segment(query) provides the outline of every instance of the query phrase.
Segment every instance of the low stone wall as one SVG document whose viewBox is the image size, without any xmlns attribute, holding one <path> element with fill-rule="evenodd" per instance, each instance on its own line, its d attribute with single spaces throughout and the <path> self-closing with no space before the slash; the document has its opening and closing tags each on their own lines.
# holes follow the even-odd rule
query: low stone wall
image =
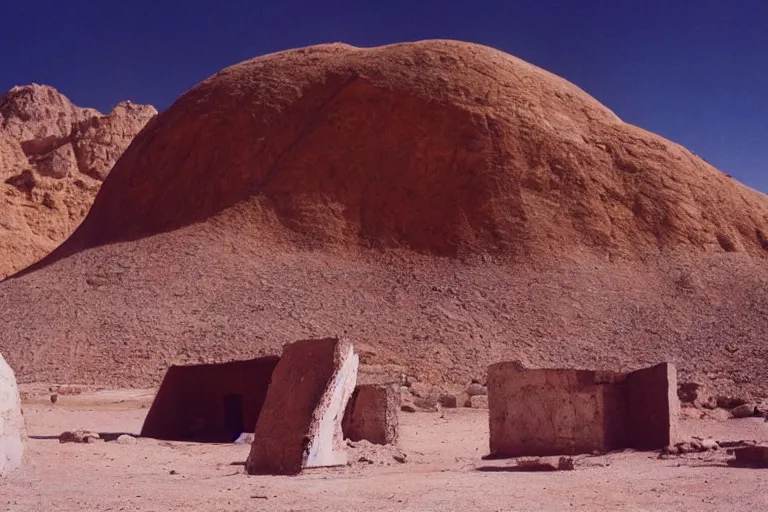
<svg viewBox="0 0 768 512">
<path fill-rule="evenodd" d="M 677 417 L 676 372 L 672 365 L 664 364 L 629 374 L 614 372 L 562 369 L 524 369 L 516 362 L 492 364 L 488 373 L 490 448 L 491 455 L 500 457 L 558 455 L 609 451 L 629 447 L 640 449 L 660 448 L 670 443 L 675 436 Z"/>
</svg>

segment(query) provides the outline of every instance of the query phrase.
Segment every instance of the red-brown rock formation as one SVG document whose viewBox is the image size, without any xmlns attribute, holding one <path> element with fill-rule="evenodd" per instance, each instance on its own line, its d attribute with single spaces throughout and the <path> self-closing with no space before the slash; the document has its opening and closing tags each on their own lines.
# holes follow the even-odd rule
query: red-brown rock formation
<svg viewBox="0 0 768 512">
<path fill-rule="evenodd" d="M 669 360 L 677 364 L 683 377 L 701 376 L 713 390 L 742 386 L 756 391 L 768 375 L 762 339 L 768 327 L 768 198 L 731 179 L 679 145 L 628 124 L 572 84 L 523 61 L 487 47 L 450 41 L 428 41 L 367 49 L 334 44 L 267 55 L 227 68 L 187 92 L 140 133 L 106 179 L 87 217 L 71 238 L 45 260 L 0 286 L 0 344 L 22 380 L 58 379 L 118 384 L 157 382 L 167 364 L 253 357 L 291 340 L 344 333 L 357 344 L 365 363 L 400 365 L 423 379 L 465 381 L 499 359 L 518 359 L 530 365 L 623 369 Z"/>
<path fill-rule="evenodd" d="M 124 102 L 119 104 L 106 116 L 95 110 L 77 107 L 52 87 L 33 84 L 29 86 L 14 87 L 0 99 L 0 186 L 3 192 L 4 204 L 0 211 L 0 278 L 29 265 L 49 252 L 71 233 L 88 211 L 101 182 L 133 138 L 157 112 L 153 107 Z"/>
</svg>

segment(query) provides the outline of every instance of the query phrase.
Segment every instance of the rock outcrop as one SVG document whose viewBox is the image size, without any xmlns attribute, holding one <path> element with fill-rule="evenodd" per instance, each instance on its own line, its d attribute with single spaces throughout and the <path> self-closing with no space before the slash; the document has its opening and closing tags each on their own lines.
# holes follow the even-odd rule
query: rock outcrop
<svg viewBox="0 0 768 512">
<path fill-rule="evenodd" d="M 0 99 L 0 182 L 4 203 L 0 211 L 0 279 L 40 259 L 68 236 L 85 216 L 102 181 L 133 138 L 157 112 L 153 107 L 122 102 L 106 116 L 93 109 L 77 107 L 52 87 L 33 84 L 28 86 L 14 87 Z"/>
<path fill-rule="evenodd" d="M 169 364 L 245 359 L 279 350 L 282 343 L 340 332 L 354 340 L 367 364 L 398 365 L 421 382 L 468 382 L 492 363 L 514 357 L 527 366 L 628 368 L 665 360 L 677 364 L 682 379 L 699 382 L 714 393 L 758 392 L 768 380 L 764 344 L 768 323 L 768 198 L 732 179 L 677 144 L 626 123 L 578 87 L 539 68 L 491 48 L 452 41 L 429 41 L 365 49 L 335 43 L 259 57 L 223 70 L 185 93 L 138 135 L 105 180 L 86 219 L 66 242 L 38 264 L 0 284 L 0 346 L 23 379 L 123 385 L 156 384 Z M 54 179 L 34 174 L 18 182 Z"/>
</svg>

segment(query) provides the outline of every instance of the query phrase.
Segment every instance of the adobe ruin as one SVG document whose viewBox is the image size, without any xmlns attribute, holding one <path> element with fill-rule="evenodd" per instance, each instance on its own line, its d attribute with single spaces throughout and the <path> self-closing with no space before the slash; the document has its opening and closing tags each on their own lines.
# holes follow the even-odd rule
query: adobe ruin
<svg viewBox="0 0 768 512">
<path fill-rule="evenodd" d="M 667 363 L 628 373 L 564 369 L 525 369 L 517 362 L 502 362 L 490 366 L 488 372 L 488 390 L 491 457 L 562 455 L 609 451 L 626 448 L 646 450 L 662 448 L 675 440 L 679 405 L 676 394 L 676 368 Z"/>
<path fill-rule="evenodd" d="M 399 388 L 395 385 L 383 385 L 368 384 L 357 386 L 347 406 L 342 425 L 345 438 L 354 441 L 366 440 L 374 444 L 386 445 L 396 443 L 398 435 L 398 413 L 400 409 L 401 397 Z"/>
<path fill-rule="evenodd" d="M 0 353 L 0 476 L 6 475 L 21 465 L 24 449 L 26 434 L 19 393 L 14 373 Z"/>
<path fill-rule="evenodd" d="M 249 474 L 299 474 L 303 468 L 343 465 L 347 460 L 342 430 L 342 422 L 347 404 L 355 388 L 359 361 L 349 340 L 335 338 L 298 341 L 285 346 L 279 362 L 274 370 L 262 411 L 256 426 L 249 456 L 246 462 L 246 469 Z"/>
<path fill-rule="evenodd" d="M 249 360 L 222 363 L 181 366 L 171 366 L 166 373 L 141 430 L 141 436 L 166 440 L 208 442 L 232 442 L 242 433 L 253 433 L 264 403 L 272 374 L 279 360 L 278 356 L 266 356 Z"/>
</svg>

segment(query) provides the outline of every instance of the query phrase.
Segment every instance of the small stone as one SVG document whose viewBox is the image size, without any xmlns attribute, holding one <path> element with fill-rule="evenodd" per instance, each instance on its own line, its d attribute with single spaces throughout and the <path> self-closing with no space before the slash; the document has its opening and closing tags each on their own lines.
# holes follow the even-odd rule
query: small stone
<svg viewBox="0 0 768 512">
<path fill-rule="evenodd" d="M 254 437 L 254 433 L 250 433 L 242 432 L 234 442 L 234 444 L 252 444 Z"/>
<path fill-rule="evenodd" d="M 56 209 L 56 205 L 55 201 L 52 196 L 49 192 L 45 192 L 44 196 L 43 197 L 42 204 L 47 208 L 52 209 Z"/>
<path fill-rule="evenodd" d="M 100 435 L 94 432 L 82 430 L 78 430 L 74 431 L 64 431 L 59 437 L 59 443 L 91 443 L 101 441 Z"/>
<path fill-rule="evenodd" d="M 716 398 L 717 407 L 725 409 L 733 409 L 747 403 L 745 399 L 733 397 L 721 395 Z"/>
<path fill-rule="evenodd" d="M 470 397 L 470 407 L 476 409 L 488 409 L 488 399 L 487 395 L 476 395 Z"/>
<path fill-rule="evenodd" d="M 405 454 L 395 454 L 394 456 L 393 454 L 393 459 L 399 463 L 406 463 L 407 461 L 407 455 Z"/>
<path fill-rule="evenodd" d="M 679 399 L 681 403 L 688 404 L 694 404 L 698 399 L 698 393 L 701 386 L 700 384 L 693 382 L 682 382 L 678 384 L 677 394 Z"/>
<path fill-rule="evenodd" d="M 58 394 L 54 394 L 56 393 L 50 395 L 50 401 L 52 404 L 56 404 L 58 399 Z"/>
<path fill-rule="evenodd" d="M 136 438 L 130 435 L 124 434 L 119 436 L 116 440 L 117 445 L 118 444 L 125 445 L 131 445 L 136 444 L 137 440 Z"/>
<path fill-rule="evenodd" d="M 700 441 L 701 447 L 705 450 L 716 450 L 720 448 L 719 444 L 714 440 L 712 439 L 705 439 Z"/>
<path fill-rule="evenodd" d="M 413 403 L 405 403 L 401 405 L 401 411 L 413 413 L 415 413 L 417 409 L 416 408 Z"/>
</svg>

